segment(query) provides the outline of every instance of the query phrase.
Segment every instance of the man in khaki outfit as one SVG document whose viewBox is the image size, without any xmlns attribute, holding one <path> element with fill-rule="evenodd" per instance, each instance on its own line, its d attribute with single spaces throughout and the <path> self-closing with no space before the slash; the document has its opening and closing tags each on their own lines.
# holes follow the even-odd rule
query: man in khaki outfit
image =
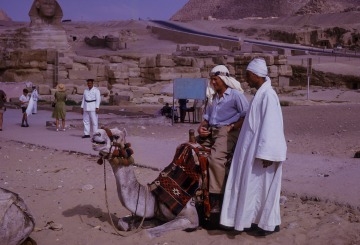
<svg viewBox="0 0 360 245">
<path fill-rule="evenodd" d="M 203 120 L 198 129 L 199 136 L 197 141 L 203 145 L 211 148 L 211 154 L 208 159 L 209 163 L 209 188 L 211 208 L 211 213 L 219 213 L 221 209 L 221 198 L 224 192 L 225 179 L 226 175 L 226 168 L 232 156 L 245 115 L 249 105 L 247 100 L 243 93 L 240 83 L 229 75 L 228 69 L 223 65 L 218 65 L 211 70 L 210 77 L 210 85 L 207 92 L 208 102 L 203 116 Z"/>
</svg>

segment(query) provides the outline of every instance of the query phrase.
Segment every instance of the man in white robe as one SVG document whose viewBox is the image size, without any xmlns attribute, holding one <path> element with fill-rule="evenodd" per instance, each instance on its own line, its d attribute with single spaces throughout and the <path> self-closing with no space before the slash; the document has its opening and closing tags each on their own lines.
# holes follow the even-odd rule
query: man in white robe
<svg viewBox="0 0 360 245">
<path fill-rule="evenodd" d="M 221 225 L 232 227 L 236 230 L 241 231 L 248 228 L 254 230 L 254 235 L 261 236 L 265 236 L 279 230 L 279 226 L 281 222 L 280 211 L 280 196 L 282 172 L 282 163 L 286 158 L 286 154 L 287 148 L 284 133 L 282 112 L 277 94 L 272 88 L 270 78 L 266 76 L 268 72 L 266 62 L 262 59 L 256 58 L 247 66 L 246 76 L 249 86 L 258 89 L 250 105 L 250 107 L 246 116 L 239 136 L 226 185 L 220 221 Z"/>
<path fill-rule="evenodd" d="M 98 115 L 101 99 L 101 97 L 99 89 L 93 86 L 94 81 L 93 79 L 89 79 L 88 78 L 87 83 L 88 88 L 84 90 L 84 92 L 81 106 L 82 110 L 84 127 L 84 134 L 81 138 L 90 138 L 91 124 L 92 124 L 93 133 L 97 132 L 98 126 Z"/>
<path fill-rule="evenodd" d="M 32 86 L 32 90 L 31 97 L 33 99 L 33 103 L 32 114 L 36 114 L 37 112 L 37 104 L 39 97 L 38 90 L 37 92 L 36 86 Z"/>
</svg>

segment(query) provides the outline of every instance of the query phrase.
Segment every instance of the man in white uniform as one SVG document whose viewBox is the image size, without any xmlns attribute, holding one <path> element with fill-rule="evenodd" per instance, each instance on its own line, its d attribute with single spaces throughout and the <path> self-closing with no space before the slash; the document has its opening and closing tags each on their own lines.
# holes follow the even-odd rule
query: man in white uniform
<svg viewBox="0 0 360 245">
<path fill-rule="evenodd" d="M 84 134 L 81 138 L 90 138 L 90 122 L 92 125 L 93 133 L 97 131 L 98 127 L 98 115 L 101 98 L 99 89 L 93 86 L 94 81 L 93 79 L 89 79 L 87 80 L 87 84 L 88 88 L 84 91 L 81 107 L 82 109 L 84 128 Z"/>
<path fill-rule="evenodd" d="M 258 89 L 251 103 L 243 124 L 234 154 L 226 186 L 221 214 L 220 223 L 225 226 L 232 227 L 236 230 L 241 231 L 248 229 L 256 236 L 264 236 L 280 230 L 279 226 L 281 222 L 280 211 L 280 197 L 282 170 L 282 163 L 286 158 L 286 154 L 287 148 L 284 133 L 282 112 L 277 94 L 272 88 L 265 60 L 256 57 L 247 67 L 246 76 L 249 86 Z"/>
<path fill-rule="evenodd" d="M 32 86 L 32 92 L 31 96 L 33 100 L 33 105 L 32 114 L 36 114 L 37 112 L 37 103 L 39 96 L 38 92 L 36 88 L 36 86 Z"/>
</svg>

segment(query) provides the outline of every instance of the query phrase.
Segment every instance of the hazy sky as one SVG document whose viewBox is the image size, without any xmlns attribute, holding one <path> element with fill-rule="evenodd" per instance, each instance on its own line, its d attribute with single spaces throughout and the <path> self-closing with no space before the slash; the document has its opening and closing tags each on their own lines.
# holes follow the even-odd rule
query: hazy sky
<svg viewBox="0 0 360 245">
<path fill-rule="evenodd" d="M 141 18 L 144 19 L 151 18 L 149 19 L 167 20 L 188 2 L 188 0 L 58 0 L 64 15 L 63 19 L 82 20 L 86 21 L 117 20 L 137 19 Z M 0 0 L 0 9 L 3 9 L 12 20 L 17 21 L 29 21 L 30 19 L 28 13 L 33 2 L 33 0 Z"/>
</svg>

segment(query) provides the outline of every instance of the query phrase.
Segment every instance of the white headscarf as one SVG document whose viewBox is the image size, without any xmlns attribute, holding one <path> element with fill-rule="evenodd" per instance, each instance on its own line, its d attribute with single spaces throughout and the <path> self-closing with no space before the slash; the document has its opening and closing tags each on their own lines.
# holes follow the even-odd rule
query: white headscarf
<svg viewBox="0 0 360 245">
<path fill-rule="evenodd" d="M 265 81 L 271 83 L 271 79 L 267 76 L 268 74 L 268 69 L 265 60 L 262 58 L 254 58 L 249 64 L 246 69 L 252 72 L 257 76 L 265 78 Z"/>
<path fill-rule="evenodd" d="M 235 78 L 231 77 L 230 76 L 229 70 L 223 65 L 217 65 L 211 70 L 210 75 L 211 76 L 215 75 L 221 78 L 222 81 L 229 87 L 233 89 L 239 90 L 240 92 L 244 92 L 241 86 L 240 82 L 238 82 Z M 208 100 L 209 101 L 211 102 L 214 94 L 215 94 L 215 92 L 212 86 L 211 82 L 210 82 L 208 87 L 206 93 Z"/>
<path fill-rule="evenodd" d="M 256 75 L 260 77 L 266 77 L 268 74 L 268 69 L 265 60 L 261 58 L 256 58 L 252 60 L 247 67 L 246 71 L 247 70 L 248 70 L 252 72 Z"/>
</svg>

